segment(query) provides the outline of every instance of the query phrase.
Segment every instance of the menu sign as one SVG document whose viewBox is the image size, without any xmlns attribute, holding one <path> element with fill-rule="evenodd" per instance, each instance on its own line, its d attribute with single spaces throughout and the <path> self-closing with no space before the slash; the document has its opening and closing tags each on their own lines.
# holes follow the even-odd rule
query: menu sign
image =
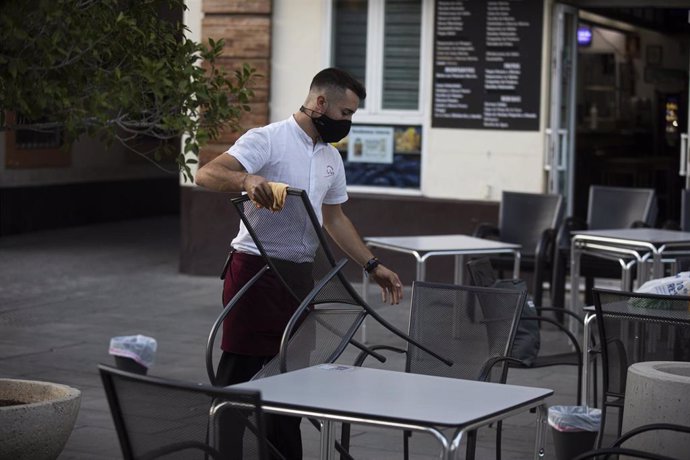
<svg viewBox="0 0 690 460">
<path fill-rule="evenodd" d="M 539 130 L 539 123 L 543 0 L 436 0 L 432 127 L 477 129 Z"/>
</svg>

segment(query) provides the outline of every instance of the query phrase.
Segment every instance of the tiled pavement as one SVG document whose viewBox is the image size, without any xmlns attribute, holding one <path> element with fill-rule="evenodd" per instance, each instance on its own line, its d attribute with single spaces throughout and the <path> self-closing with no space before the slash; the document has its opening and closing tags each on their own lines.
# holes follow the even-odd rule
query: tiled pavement
<svg viewBox="0 0 690 460">
<path fill-rule="evenodd" d="M 95 365 L 100 362 L 113 363 L 108 351 L 109 339 L 114 336 L 140 334 L 156 337 L 158 344 L 155 364 L 149 374 L 200 382 L 207 382 L 203 360 L 206 335 L 220 308 L 220 279 L 190 276 L 178 273 L 179 223 L 177 217 L 164 217 L 12 236 L 0 238 L 0 377 L 54 381 L 82 389 L 82 402 L 75 428 L 60 459 L 116 459 L 122 456 Z M 549 404 L 575 404 L 575 369 L 568 367 L 554 367 L 538 370 L 511 370 L 509 383 L 555 388 L 557 394 L 548 400 Z M 398 431 L 367 428 L 354 429 L 352 444 L 354 458 L 373 459 L 401 458 L 402 439 Z M 507 420 L 503 429 L 503 459 L 531 458 L 534 440 L 534 415 L 528 413 Z M 436 458 L 437 448 L 427 435 L 414 435 L 412 444 L 413 458 Z M 396 307 L 380 305 L 376 309 L 399 327 L 405 329 L 408 309 L 404 304 Z M 494 428 L 480 430 L 478 459 L 493 458 Z M 306 423 L 302 425 L 306 459 L 317 458 L 318 434 Z M 396 339 L 371 325 L 368 331 L 369 342 L 395 344 Z M 546 328 L 542 333 L 543 347 L 553 351 L 565 346 Z M 386 367 L 403 370 L 402 358 L 392 357 Z M 546 458 L 554 458 L 551 437 L 548 432 Z M 409 301 L 408 286 L 405 299 Z"/>
</svg>

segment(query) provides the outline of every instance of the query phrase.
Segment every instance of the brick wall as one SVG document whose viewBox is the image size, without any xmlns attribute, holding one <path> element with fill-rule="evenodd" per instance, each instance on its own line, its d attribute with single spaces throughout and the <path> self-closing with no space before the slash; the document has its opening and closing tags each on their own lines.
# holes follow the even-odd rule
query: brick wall
<svg viewBox="0 0 690 460">
<path fill-rule="evenodd" d="M 271 38 L 272 0 L 203 0 L 204 18 L 202 24 L 202 41 L 223 39 L 225 44 L 223 52 L 217 63 L 230 73 L 247 63 L 256 69 L 260 77 L 256 78 L 251 86 L 256 95 L 250 105 L 251 111 L 243 116 L 241 124 L 244 130 L 267 124 L 269 119 L 269 106 Z M 241 133 L 225 131 L 218 139 L 202 148 L 199 157 L 202 165 L 214 158 L 234 143 Z"/>
</svg>

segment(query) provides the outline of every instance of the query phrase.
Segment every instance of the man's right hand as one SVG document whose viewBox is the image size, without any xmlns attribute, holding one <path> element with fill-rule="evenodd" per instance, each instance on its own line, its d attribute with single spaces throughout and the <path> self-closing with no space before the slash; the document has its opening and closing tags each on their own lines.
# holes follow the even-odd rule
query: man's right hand
<svg viewBox="0 0 690 460">
<path fill-rule="evenodd" d="M 243 186 L 249 197 L 253 201 L 257 207 L 262 207 L 270 209 L 272 207 L 274 198 L 272 190 L 267 180 L 261 176 L 249 174 L 243 179 Z"/>
</svg>

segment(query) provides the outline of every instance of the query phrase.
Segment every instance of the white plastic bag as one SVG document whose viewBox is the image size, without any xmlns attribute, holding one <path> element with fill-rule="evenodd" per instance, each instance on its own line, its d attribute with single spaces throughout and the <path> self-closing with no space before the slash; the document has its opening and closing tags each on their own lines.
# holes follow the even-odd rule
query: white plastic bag
<svg viewBox="0 0 690 460">
<path fill-rule="evenodd" d="M 667 277 L 649 280 L 637 289 L 636 292 L 645 293 L 650 293 L 664 295 L 682 295 L 686 296 L 690 295 L 690 272 L 680 272 L 675 275 Z"/>
<path fill-rule="evenodd" d="M 646 282 L 636 290 L 636 292 L 667 296 L 671 295 L 690 296 L 690 272 L 681 272 L 672 276 L 650 280 Z M 629 303 L 632 307 L 662 310 L 690 310 L 690 305 L 680 302 L 667 299 L 643 298 L 630 298 Z"/>
<path fill-rule="evenodd" d="M 157 348 L 157 341 L 153 338 L 141 335 L 133 336 L 120 336 L 111 338 L 109 350 L 110 355 L 130 358 L 148 369 L 153 365 L 155 353 Z"/>
<path fill-rule="evenodd" d="M 562 432 L 585 431 L 598 431 L 601 421 L 601 409 L 591 408 L 584 406 L 564 406 L 558 405 L 548 408 L 548 423 L 555 429 Z"/>
</svg>

